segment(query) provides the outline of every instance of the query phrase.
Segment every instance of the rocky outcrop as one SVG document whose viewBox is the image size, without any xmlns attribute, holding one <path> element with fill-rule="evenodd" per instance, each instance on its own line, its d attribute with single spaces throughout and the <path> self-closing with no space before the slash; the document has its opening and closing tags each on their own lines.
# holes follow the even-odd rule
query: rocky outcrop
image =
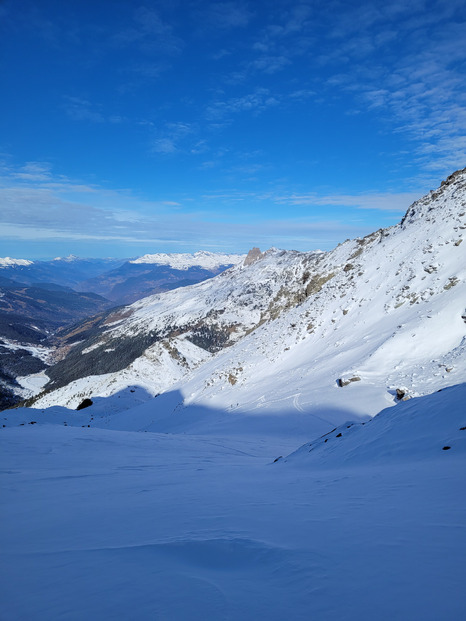
<svg viewBox="0 0 466 621">
<path fill-rule="evenodd" d="M 93 401 L 89 398 L 85 398 L 77 407 L 76 410 L 81 410 L 89 407 L 93 405 Z"/>
<path fill-rule="evenodd" d="M 254 263 L 261 258 L 262 258 L 263 255 L 258 247 L 253 247 L 248 253 L 244 261 L 244 266 L 246 266 L 250 265 Z"/>
<path fill-rule="evenodd" d="M 347 379 L 345 379 L 341 378 L 337 379 L 337 384 L 339 387 L 343 387 L 347 386 L 351 383 L 361 381 L 361 378 L 358 376 L 354 376 Z"/>
</svg>

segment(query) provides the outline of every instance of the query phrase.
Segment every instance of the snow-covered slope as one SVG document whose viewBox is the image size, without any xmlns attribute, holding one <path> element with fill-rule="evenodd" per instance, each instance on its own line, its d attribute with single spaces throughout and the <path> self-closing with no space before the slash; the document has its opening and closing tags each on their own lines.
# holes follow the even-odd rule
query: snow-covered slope
<svg viewBox="0 0 466 621">
<path fill-rule="evenodd" d="M 59 619 L 216 620 L 240 619 L 358 621 L 369 619 L 383 620 L 462 621 L 466 615 L 464 592 L 466 540 L 466 411 L 466 384 L 392 407 L 365 425 L 342 429 L 306 446 L 287 459 L 273 460 L 293 450 L 292 428 L 270 437 L 266 424 L 258 437 L 127 432 L 93 428 L 92 408 L 65 414 L 57 407 L 31 425 L 0 430 L 0 476 L 3 482 L 0 539 L 2 621 Z M 18 421 L 28 410 L 4 412 Z M 71 417 L 81 420 L 79 427 L 69 427 Z"/>
<path fill-rule="evenodd" d="M 84 377 L 74 381 L 67 386 L 45 396 L 35 403 L 34 407 L 39 408 L 58 403 L 67 408 L 76 409 L 85 398 L 94 397 L 106 398 L 122 392 L 128 397 L 121 401 L 102 401 L 99 414 L 103 412 L 110 414 L 133 407 L 171 388 L 174 382 L 181 380 L 188 372 L 194 369 L 211 357 L 209 352 L 195 345 L 183 337 L 172 341 L 165 340 L 148 347 L 141 356 L 137 358 L 126 368 L 120 371 L 98 375 Z M 27 378 L 21 378 L 21 384 L 27 384 Z M 32 389 L 27 396 L 34 394 L 34 384 Z"/>
<path fill-rule="evenodd" d="M 384 409 L 373 418 L 367 422 L 342 425 L 305 445 L 282 461 L 307 468 L 329 467 L 391 463 L 395 462 L 404 463 L 440 457 L 441 451 L 449 451 L 466 459 L 466 383 L 448 387 L 432 394 L 402 402 L 397 407 Z"/>
<path fill-rule="evenodd" d="M 324 425 L 340 423 L 359 416 L 369 416 L 396 402 L 395 389 L 403 390 L 407 396 L 422 395 L 456 382 L 466 376 L 466 324 L 463 318 L 466 298 L 466 170 L 453 174 L 440 188 L 413 204 L 399 225 L 342 244 L 330 252 L 303 253 L 273 249 L 200 284 L 139 300 L 113 319 L 108 318 L 104 331 L 74 348 L 66 366 L 57 366 L 54 378 L 71 367 L 92 369 L 94 359 L 101 365 L 137 339 L 153 339 L 148 345 L 163 343 L 176 356 L 184 338 L 211 353 L 194 371 L 188 364 L 181 382 L 178 372 L 170 380 L 166 375 L 162 387 L 155 373 L 152 394 L 169 390 L 178 397 L 170 411 L 187 411 L 198 406 L 250 417 L 280 413 L 314 417 L 317 431 Z M 71 403 L 76 385 L 70 385 L 40 398 L 34 407 Z M 124 388 L 125 382 L 138 383 L 137 371 L 114 383 L 114 392 Z M 146 405 L 154 410 L 155 420 L 161 407 L 167 415 L 167 404 L 160 397 Z M 98 395 L 96 380 L 89 378 L 86 396 Z"/>
<path fill-rule="evenodd" d="M 199 251 L 193 254 L 185 253 L 167 253 L 147 254 L 137 259 L 130 261 L 130 263 L 139 264 L 152 264 L 167 265 L 175 269 L 184 270 L 194 266 L 199 266 L 206 269 L 214 269 L 226 265 L 236 265 L 244 260 L 244 255 L 234 254 L 213 253 L 206 251 Z"/>
</svg>

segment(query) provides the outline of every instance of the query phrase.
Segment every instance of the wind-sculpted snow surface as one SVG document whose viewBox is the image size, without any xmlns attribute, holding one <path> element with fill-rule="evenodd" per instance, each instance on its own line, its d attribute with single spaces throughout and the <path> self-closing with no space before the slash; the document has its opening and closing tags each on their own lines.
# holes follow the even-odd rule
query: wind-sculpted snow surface
<svg viewBox="0 0 466 621">
<path fill-rule="evenodd" d="M 424 394 L 456 382 L 466 376 L 466 324 L 464 320 L 466 293 L 466 171 L 454 173 L 440 188 L 413 204 L 399 225 L 342 244 L 330 252 L 307 253 L 270 249 L 249 265 L 242 263 L 206 282 L 140 300 L 113 317 L 108 317 L 101 331 L 73 347 L 69 356 L 51 372 L 55 386 L 68 385 L 39 399 L 34 407 L 70 403 L 76 385 L 68 382 L 84 377 L 119 372 L 147 349 L 161 342 L 176 355 L 188 341 L 208 353 L 201 364 L 179 366 L 170 380 L 169 371 L 160 384 L 155 373 L 152 393 L 173 390 L 182 396 L 177 410 L 194 404 L 237 414 L 258 415 L 283 412 L 318 417 L 324 408 L 328 423 L 336 422 L 330 410 L 353 412 L 355 417 L 371 415 L 396 401 L 396 389 L 408 397 Z M 110 393 L 108 388 L 89 377 L 86 396 Z M 138 371 L 132 362 L 132 371 L 126 373 L 126 382 L 138 384 Z"/>
<path fill-rule="evenodd" d="M 466 615 L 464 592 L 466 543 L 466 411 L 466 388 L 464 384 L 392 407 L 361 427 L 345 425 L 284 458 L 297 447 L 293 429 L 282 422 L 281 434 L 269 434 L 269 419 L 256 419 L 258 434 L 252 434 L 244 417 L 236 434 L 192 435 L 181 425 L 177 433 L 139 433 L 62 425 L 62 407 L 48 413 L 50 423 L 0 429 L 2 495 L 3 507 L 0 526 L 2 621 L 61 619 L 99 621 L 103 619 L 150 621 L 163 618 L 172 621 L 245 619 L 346 621 L 409 619 L 462 621 Z M 90 420 L 92 407 L 66 415 Z M 4 412 L 5 416 L 18 417 L 34 410 Z M 127 413 L 127 418 L 139 417 L 137 409 Z"/>
</svg>

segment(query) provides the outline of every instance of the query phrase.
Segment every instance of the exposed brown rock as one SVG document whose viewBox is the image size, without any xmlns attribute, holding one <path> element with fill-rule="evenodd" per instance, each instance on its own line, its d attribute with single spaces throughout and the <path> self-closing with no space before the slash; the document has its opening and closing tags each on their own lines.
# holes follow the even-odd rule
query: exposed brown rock
<svg viewBox="0 0 466 621">
<path fill-rule="evenodd" d="M 361 381 L 361 378 L 358 376 L 354 376 L 352 377 L 347 379 L 339 378 L 337 379 L 337 383 L 339 387 L 344 387 L 348 385 L 353 382 Z"/>
<path fill-rule="evenodd" d="M 248 253 L 244 261 L 244 266 L 246 266 L 250 265 L 260 259 L 263 255 L 258 247 L 253 247 Z"/>
</svg>

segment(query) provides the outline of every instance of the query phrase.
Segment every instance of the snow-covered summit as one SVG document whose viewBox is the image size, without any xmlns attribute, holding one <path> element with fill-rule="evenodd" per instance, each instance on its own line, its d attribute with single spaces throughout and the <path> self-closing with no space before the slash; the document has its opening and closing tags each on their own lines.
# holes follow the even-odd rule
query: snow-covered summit
<svg viewBox="0 0 466 621">
<path fill-rule="evenodd" d="M 61 261 L 70 263 L 79 260 L 79 257 L 75 255 L 71 254 L 65 257 L 56 257 L 52 260 L 55 261 Z"/>
<path fill-rule="evenodd" d="M 3 268 L 15 266 L 25 266 L 32 265 L 34 261 L 23 259 L 16 259 L 8 257 L 4 257 L 6 258 L 0 258 L 0 268 Z"/>
<path fill-rule="evenodd" d="M 187 253 L 165 253 L 147 254 L 137 259 L 130 261 L 130 263 L 139 264 L 153 264 L 166 265 L 179 270 L 186 270 L 192 267 L 197 266 L 207 269 L 215 269 L 221 266 L 228 265 L 235 265 L 239 263 L 244 259 L 244 255 L 233 254 L 213 253 L 206 251 L 198 251 L 193 254 Z"/>
</svg>

